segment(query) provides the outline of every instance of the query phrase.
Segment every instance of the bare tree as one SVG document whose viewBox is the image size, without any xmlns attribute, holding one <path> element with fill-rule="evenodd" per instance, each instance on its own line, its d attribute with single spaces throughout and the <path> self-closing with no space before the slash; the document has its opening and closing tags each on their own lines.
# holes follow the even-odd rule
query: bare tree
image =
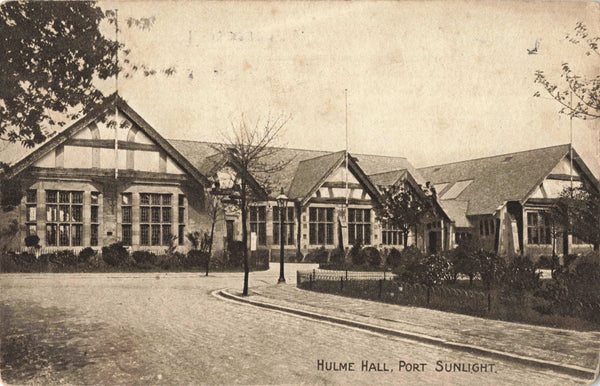
<svg viewBox="0 0 600 386">
<path fill-rule="evenodd" d="M 239 195 L 237 204 L 241 210 L 242 230 L 244 277 L 243 296 L 248 294 L 249 267 L 248 262 L 248 218 L 249 202 L 260 200 L 264 200 L 269 197 L 273 174 L 282 170 L 291 160 L 278 160 L 274 155 L 281 149 L 272 146 L 278 139 L 289 118 L 279 117 L 275 120 L 267 119 L 264 123 L 258 119 L 251 127 L 243 114 L 238 123 L 232 123 L 228 134 L 223 135 L 223 143 L 213 145 L 213 148 L 226 157 L 228 162 L 236 172 L 236 190 Z"/>
<path fill-rule="evenodd" d="M 208 240 L 208 253 L 206 263 L 206 276 L 208 276 L 210 264 L 210 262 L 212 255 L 212 250 L 214 238 L 214 231 L 217 219 L 218 212 L 221 208 L 221 202 L 219 196 L 211 193 L 211 195 L 206 201 L 206 208 L 210 215 L 211 219 L 211 229 L 210 234 Z"/>
<path fill-rule="evenodd" d="M 549 95 L 561 105 L 560 112 L 575 118 L 586 120 L 591 120 L 600 118 L 600 73 L 592 77 L 587 77 L 576 73 L 570 64 L 566 62 L 562 64 L 561 78 L 563 79 L 562 84 L 557 83 L 550 80 L 543 71 L 539 70 L 535 73 L 535 82 L 541 85 Z M 600 41 L 600 37 L 596 36 L 590 36 L 586 25 L 579 21 L 574 28 L 574 34 L 566 34 L 566 39 L 573 44 L 585 46 L 585 56 L 591 56 L 597 59 L 600 55 L 599 45 Z M 537 92 L 533 95 L 539 97 L 541 93 Z"/>
</svg>

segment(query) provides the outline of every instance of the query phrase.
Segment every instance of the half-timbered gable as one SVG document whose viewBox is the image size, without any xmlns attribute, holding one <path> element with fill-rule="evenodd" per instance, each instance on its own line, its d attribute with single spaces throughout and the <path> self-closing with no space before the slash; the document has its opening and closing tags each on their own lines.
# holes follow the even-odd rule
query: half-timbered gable
<svg viewBox="0 0 600 386">
<path fill-rule="evenodd" d="M 9 177 L 17 177 L 22 184 L 24 193 L 18 216 L 25 229 L 20 238 L 22 248 L 26 235 L 38 235 L 42 248 L 77 249 L 88 247 L 99 247 L 119 241 L 133 249 L 164 249 L 172 244 L 184 246 L 186 232 L 205 226 L 204 193 L 205 178 L 176 150 L 120 98 L 113 96 L 103 105 L 54 137 L 14 165 L 9 172 Z"/>
<path fill-rule="evenodd" d="M 591 249 L 591 245 L 584 244 L 570 236 L 564 238 L 557 235 L 563 231 L 552 229 L 547 212 L 564 189 L 571 186 L 576 187 L 584 182 L 598 189 L 598 182 L 575 150 L 567 144 L 562 145 L 465 161 L 419 169 L 422 174 L 436 186 L 441 206 L 445 208 L 457 226 L 453 243 L 457 243 L 461 237 L 477 236 L 485 247 L 503 254 L 523 254 L 535 257 L 543 255 L 562 254 L 565 243 L 568 243 L 568 250 L 572 253 Z"/>
</svg>

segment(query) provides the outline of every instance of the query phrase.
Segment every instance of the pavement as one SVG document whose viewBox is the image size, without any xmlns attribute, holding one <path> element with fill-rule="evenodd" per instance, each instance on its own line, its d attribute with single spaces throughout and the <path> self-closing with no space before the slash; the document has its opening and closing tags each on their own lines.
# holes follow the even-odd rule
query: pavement
<svg viewBox="0 0 600 386">
<path fill-rule="evenodd" d="M 600 360 L 600 332 L 584 332 L 492 320 L 422 308 L 396 305 L 315 292 L 299 289 L 291 283 L 279 285 L 271 285 L 252 288 L 250 296 L 240 297 L 239 291 L 233 289 L 220 291 L 221 296 L 263 307 L 311 318 L 377 332 L 423 343 L 519 363 L 588 379 L 597 377 Z"/>
</svg>

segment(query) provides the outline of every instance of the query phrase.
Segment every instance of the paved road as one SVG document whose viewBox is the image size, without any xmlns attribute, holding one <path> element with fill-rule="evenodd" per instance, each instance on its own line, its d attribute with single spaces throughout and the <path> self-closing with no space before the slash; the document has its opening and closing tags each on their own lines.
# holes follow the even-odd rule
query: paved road
<svg viewBox="0 0 600 386">
<path fill-rule="evenodd" d="M 358 384 L 574 384 L 583 382 L 553 373 L 496 361 L 493 372 L 479 373 L 435 372 L 436 361 L 447 363 L 477 363 L 490 364 L 489 360 L 447 350 L 217 299 L 210 292 L 222 288 L 241 288 L 241 274 L 213 274 L 208 278 L 196 273 L 148 274 L 82 274 L 0 275 L 0 331 L 2 358 L 1 371 L 4 382 L 10 383 L 59 384 L 188 384 L 213 383 L 272 384 L 329 383 Z M 251 286 L 258 286 L 275 283 L 279 269 L 274 263 L 271 271 L 251 274 Z M 354 362 L 356 371 L 319 371 L 317 360 L 346 363 Z M 399 361 L 425 363 L 424 372 L 399 371 Z M 361 361 L 376 362 L 393 372 L 361 371 Z M 295 281 L 294 265 L 286 265 L 288 283 Z"/>
</svg>

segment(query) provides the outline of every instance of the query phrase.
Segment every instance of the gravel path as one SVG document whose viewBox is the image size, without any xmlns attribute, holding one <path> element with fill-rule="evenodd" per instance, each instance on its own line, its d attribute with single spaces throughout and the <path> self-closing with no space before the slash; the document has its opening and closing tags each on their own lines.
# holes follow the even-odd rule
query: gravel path
<svg viewBox="0 0 600 386">
<path fill-rule="evenodd" d="M 582 381 L 554 373 L 501 362 L 494 362 L 494 371 L 486 373 L 435 372 L 435 361 L 469 363 L 490 363 L 484 359 L 443 349 L 221 300 L 209 295 L 214 289 L 241 287 L 241 274 L 217 274 L 206 277 L 199 274 L 95 274 L 81 275 L 42 274 L 38 275 L 0 275 L 0 306 L 1 372 L 3 381 L 12 384 L 312 384 L 532 384 L 582 384 Z M 319 371 L 317 360 L 332 362 L 355 362 L 358 371 Z M 251 285 L 256 289 L 276 281 L 278 273 L 275 266 L 270 272 L 251 273 Z M 399 371 L 398 365 L 401 360 L 428 364 L 425 372 Z M 362 360 L 387 364 L 388 372 L 360 371 Z"/>
</svg>

